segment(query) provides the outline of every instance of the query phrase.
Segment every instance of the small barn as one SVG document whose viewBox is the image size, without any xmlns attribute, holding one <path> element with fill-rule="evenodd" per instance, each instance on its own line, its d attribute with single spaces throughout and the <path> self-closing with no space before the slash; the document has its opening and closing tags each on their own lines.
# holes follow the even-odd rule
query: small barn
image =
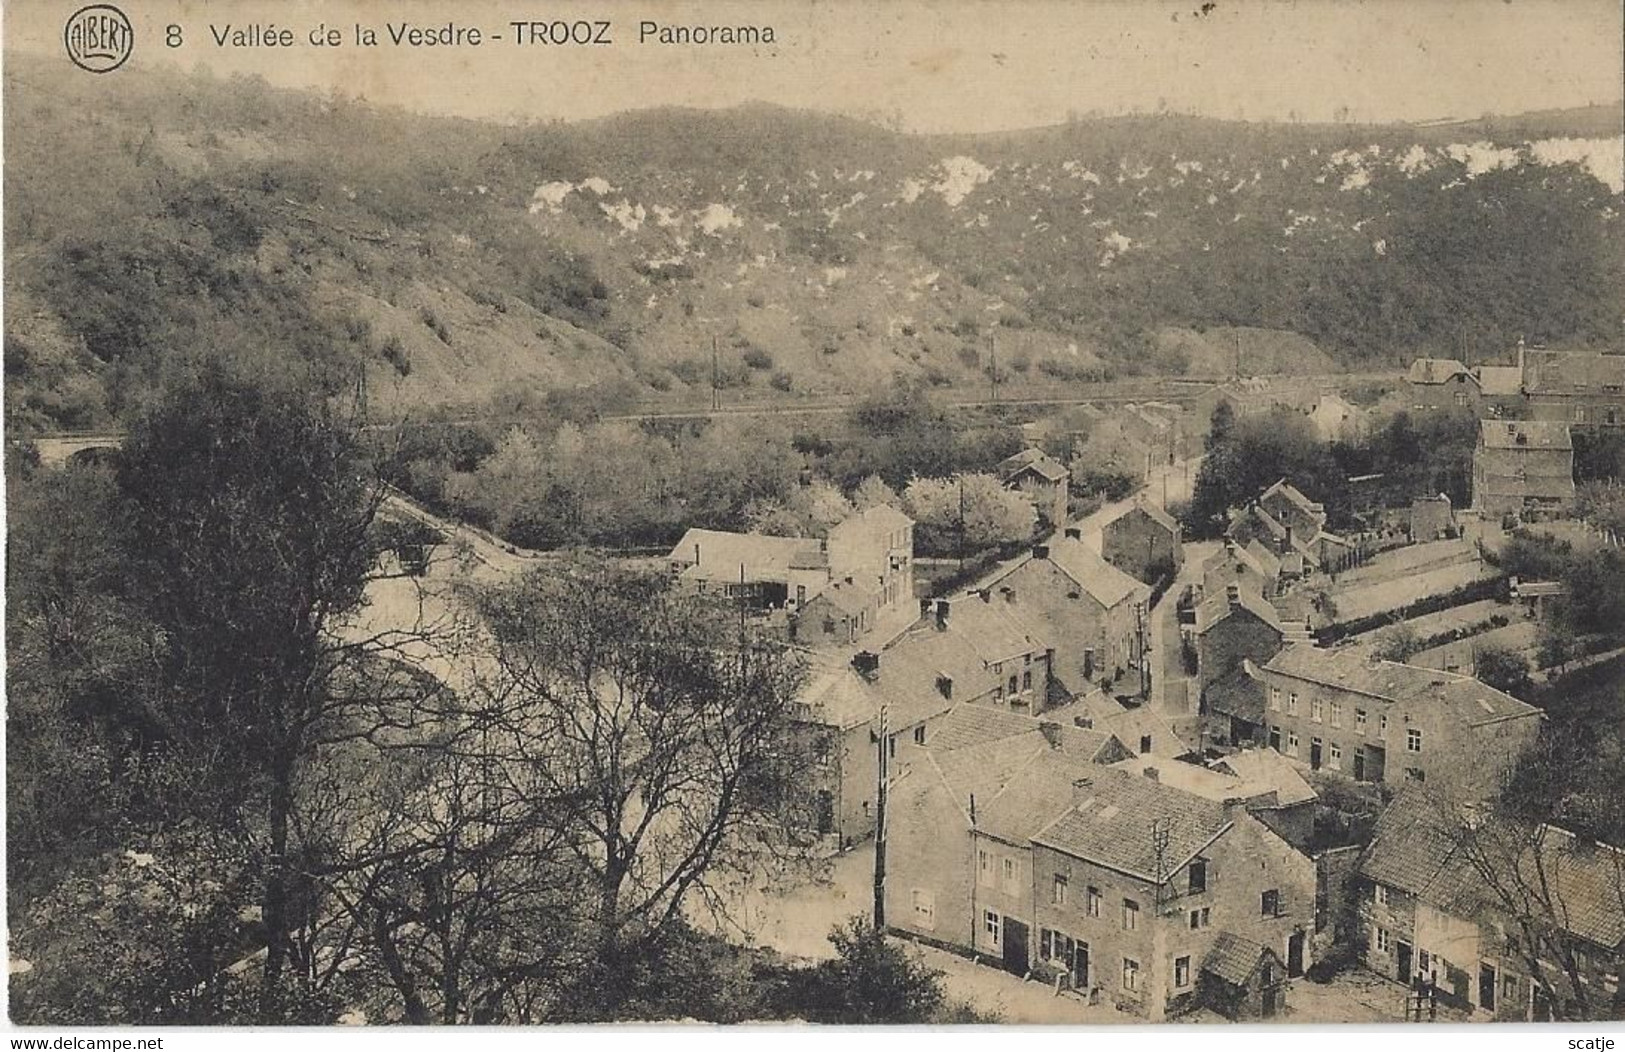
<svg viewBox="0 0 1625 1052">
<path fill-rule="evenodd" d="M 1221 932 L 1202 963 L 1198 981 L 1198 998 L 1201 1003 L 1233 1020 L 1268 1018 L 1281 1014 L 1285 1008 L 1287 984 L 1287 970 L 1279 955 L 1269 948 L 1228 932 Z"/>
</svg>

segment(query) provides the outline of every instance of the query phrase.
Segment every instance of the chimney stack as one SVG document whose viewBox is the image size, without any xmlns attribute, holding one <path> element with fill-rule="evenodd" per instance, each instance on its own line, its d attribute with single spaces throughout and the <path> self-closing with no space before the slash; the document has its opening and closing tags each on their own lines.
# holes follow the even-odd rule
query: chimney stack
<svg viewBox="0 0 1625 1052">
<path fill-rule="evenodd" d="M 1037 545 L 1032 550 L 1032 557 L 1036 560 L 1047 560 L 1051 551 L 1047 545 Z"/>
<path fill-rule="evenodd" d="M 940 599 L 935 602 L 935 609 L 936 625 L 939 630 L 945 630 L 948 624 L 950 613 L 950 600 Z"/>
<path fill-rule="evenodd" d="M 1081 808 L 1085 805 L 1093 802 L 1095 798 L 1095 791 L 1092 778 L 1087 776 L 1073 780 L 1072 804 L 1074 808 Z"/>
<path fill-rule="evenodd" d="M 1142 771 L 1143 776 L 1153 782 L 1160 782 L 1160 776 L 1157 768 L 1153 766 L 1145 766 Z"/>
<path fill-rule="evenodd" d="M 977 591 L 977 596 L 984 604 L 991 603 L 991 589 L 984 588 Z"/>
<path fill-rule="evenodd" d="M 1042 721 L 1039 726 L 1039 730 L 1051 749 L 1059 749 L 1062 743 L 1061 738 L 1061 725 L 1052 721 Z"/>
<path fill-rule="evenodd" d="M 878 653 L 865 650 L 854 655 L 851 661 L 852 667 L 866 680 L 872 682 L 878 679 L 881 658 Z"/>
<path fill-rule="evenodd" d="M 1013 605 L 1016 601 L 1017 595 L 1015 588 L 1009 586 L 1005 586 L 1000 589 L 1000 592 L 1006 602 Z"/>
<path fill-rule="evenodd" d="M 1081 540 L 1081 527 L 1073 526 L 1069 526 L 1064 529 L 1064 534 L 1065 538 L 1075 540 Z"/>
</svg>

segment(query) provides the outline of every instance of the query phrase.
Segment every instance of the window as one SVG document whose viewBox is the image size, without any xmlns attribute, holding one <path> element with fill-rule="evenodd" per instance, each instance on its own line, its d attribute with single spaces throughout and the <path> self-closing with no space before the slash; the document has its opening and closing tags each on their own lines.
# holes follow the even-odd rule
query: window
<svg viewBox="0 0 1625 1052">
<path fill-rule="evenodd" d="M 887 750 L 888 758 L 895 758 L 897 746 L 897 735 L 889 735 L 887 746 Z"/>
<path fill-rule="evenodd" d="M 1512 975 L 1504 975 L 1502 982 L 1502 996 L 1509 999 L 1516 997 L 1518 990 L 1518 983 L 1516 977 Z"/>
<path fill-rule="evenodd" d="M 984 930 L 994 947 L 999 947 L 1002 936 L 1002 919 L 996 911 L 986 910 L 984 914 Z"/>
<path fill-rule="evenodd" d="M 1378 725 L 1379 736 L 1386 736 L 1388 728 L 1388 718 L 1386 714 L 1379 714 L 1379 727 Z"/>
<path fill-rule="evenodd" d="M 926 741 L 926 729 L 924 723 L 914 729 L 913 734 L 913 740 L 918 745 L 924 745 Z"/>
<path fill-rule="evenodd" d="M 1341 713 L 1342 712 L 1340 703 L 1332 702 L 1329 705 L 1329 722 L 1332 727 L 1337 728 L 1342 726 Z"/>
<path fill-rule="evenodd" d="M 1310 712 L 1312 721 L 1317 722 L 1322 722 L 1324 709 L 1323 701 L 1318 698 L 1311 699 Z"/>
<path fill-rule="evenodd" d="M 1196 859 L 1190 863 L 1188 871 L 1188 893 L 1193 894 L 1204 892 L 1207 886 L 1207 879 L 1206 860 Z"/>
<path fill-rule="evenodd" d="M 1060 932 L 1041 928 L 1040 943 L 1040 957 L 1045 960 L 1070 967 L 1073 961 L 1077 944 L 1073 938 Z"/>
<path fill-rule="evenodd" d="M 1331 770 L 1341 770 L 1342 750 L 1338 742 L 1332 742 L 1329 747 L 1329 754 L 1328 765 Z"/>
<path fill-rule="evenodd" d="M 1408 752 L 1419 753 L 1422 751 L 1422 731 L 1417 728 L 1408 728 L 1406 734 L 1406 748 Z"/>
<path fill-rule="evenodd" d="M 1211 907 L 1204 907 L 1189 911 L 1188 918 L 1189 928 L 1194 931 L 1208 928 L 1211 923 Z"/>
<path fill-rule="evenodd" d="M 1363 734 L 1365 732 L 1367 723 L 1367 711 L 1361 708 L 1356 708 L 1355 713 L 1355 728 Z"/>
<path fill-rule="evenodd" d="M 1387 953 L 1390 947 L 1390 939 L 1388 930 L 1378 926 L 1374 931 L 1374 946 L 1377 951 Z"/>
<path fill-rule="evenodd" d="M 1287 713 L 1296 715 L 1298 711 L 1298 696 L 1296 692 L 1292 692 L 1288 694 L 1287 709 Z"/>
<path fill-rule="evenodd" d="M 1183 956 L 1175 959 L 1174 966 L 1174 983 L 1176 988 L 1183 989 L 1189 987 L 1191 983 L 1191 957 Z"/>
<path fill-rule="evenodd" d="M 1374 885 L 1374 901 L 1380 905 L 1388 905 L 1388 888 L 1382 884 L 1378 883 Z"/>
<path fill-rule="evenodd" d="M 992 857 L 990 853 L 984 850 L 978 850 L 978 883 L 984 886 L 991 886 L 995 883 Z"/>
<path fill-rule="evenodd" d="M 1087 890 L 1087 912 L 1089 916 L 1097 918 L 1101 916 L 1102 896 L 1098 888 L 1091 886 Z"/>
<path fill-rule="evenodd" d="M 1002 683 L 995 685 L 994 694 L 994 701 L 1002 701 L 1005 693 L 1005 689 Z"/>
<path fill-rule="evenodd" d="M 1122 906 L 1122 925 L 1125 930 L 1136 930 L 1138 926 L 1139 910 L 1139 904 L 1133 900 L 1124 898 Z"/>
<path fill-rule="evenodd" d="M 1067 901 L 1068 879 L 1067 875 L 1056 873 L 1053 878 L 1052 887 L 1052 903 L 1056 905 L 1065 905 Z"/>
<path fill-rule="evenodd" d="M 1286 754 L 1293 757 L 1298 756 L 1299 739 L 1296 731 L 1289 731 L 1287 737 L 1287 743 Z"/>
<path fill-rule="evenodd" d="M 1271 917 L 1280 916 L 1280 897 L 1278 889 L 1269 889 L 1262 892 L 1261 897 L 1261 916 Z"/>
<path fill-rule="evenodd" d="M 917 926 L 930 930 L 934 928 L 934 893 L 928 890 L 916 888 L 912 890 L 912 900 L 914 919 Z"/>
<path fill-rule="evenodd" d="M 1002 881 L 1005 891 L 1017 891 L 1017 862 L 1011 858 L 1003 858 L 1001 862 Z"/>
<path fill-rule="evenodd" d="M 1031 691 L 1033 683 L 1031 670 L 1023 671 L 1022 678 L 1022 691 Z"/>
<path fill-rule="evenodd" d="M 1279 711 L 1282 709 L 1281 692 L 1279 688 L 1271 687 L 1269 695 L 1270 708 L 1275 711 Z"/>
<path fill-rule="evenodd" d="M 1139 962 L 1125 957 L 1123 960 L 1122 983 L 1124 991 L 1139 991 L 1139 977 L 1140 967 Z"/>
<path fill-rule="evenodd" d="M 1008 692 L 1013 695 L 1018 693 L 1018 684 L 1019 680 L 1018 675 L 1013 674 L 1009 677 L 1008 684 Z"/>
</svg>

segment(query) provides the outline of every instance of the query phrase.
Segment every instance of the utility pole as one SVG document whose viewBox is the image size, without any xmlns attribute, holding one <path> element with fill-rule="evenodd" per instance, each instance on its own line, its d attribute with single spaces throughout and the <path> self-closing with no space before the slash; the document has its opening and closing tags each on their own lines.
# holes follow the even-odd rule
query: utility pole
<svg viewBox="0 0 1625 1052">
<path fill-rule="evenodd" d="M 989 338 L 990 352 L 990 366 L 989 371 L 991 386 L 991 402 L 998 403 L 998 397 L 999 377 L 997 359 L 996 334 L 990 334 Z"/>
<path fill-rule="evenodd" d="M 958 569 L 962 570 L 965 556 L 965 500 L 963 478 L 963 474 L 960 474 L 957 479 L 958 491 L 958 515 L 957 530 L 958 536 L 957 541 Z"/>
<path fill-rule="evenodd" d="M 1242 359 L 1241 344 L 1239 331 L 1233 334 L 1235 345 L 1235 376 L 1238 381 L 1241 377 Z"/>
<path fill-rule="evenodd" d="M 876 931 L 884 931 L 886 925 L 885 916 L 884 889 L 886 866 L 886 813 L 889 772 L 889 742 L 888 709 L 884 704 L 879 709 L 877 806 L 876 810 L 875 853 L 873 884 L 873 921 Z"/>
<path fill-rule="evenodd" d="M 1147 648 L 1146 621 L 1146 605 L 1142 602 L 1135 605 L 1140 672 L 1140 695 L 1148 701 L 1150 694 L 1150 677 L 1149 658 Z"/>
<path fill-rule="evenodd" d="M 712 342 L 712 381 L 711 385 L 712 391 L 711 407 L 713 411 L 720 409 L 720 384 L 718 346 L 717 336 L 713 333 Z"/>
</svg>

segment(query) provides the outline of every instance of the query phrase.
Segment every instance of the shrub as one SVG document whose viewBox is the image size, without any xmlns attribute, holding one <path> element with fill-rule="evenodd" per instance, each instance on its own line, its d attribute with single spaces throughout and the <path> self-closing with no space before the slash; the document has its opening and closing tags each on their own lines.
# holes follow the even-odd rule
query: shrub
<svg viewBox="0 0 1625 1052">
<path fill-rule="evenodd" d="M 762 348 L 751 346 L 746 349 L 743 354 L 743 362 L 750 368 L 760 370 L 770 370 L 773 366 L 774 360 L 771 354 Z"/>
<path fill-rule="evenodd" d="M 408 376 L 412 370 L 409 355 L 398 335 L 392 334 L 383 341 L 379 351 L 380 355 L 393 366 L 397 373 L 403 377 Z"/>
<path fill-rule="evenodd" d="M 450 345 L 449 331 L 433 309 L 428 307 L 422 307 L 419 313 L 420 320 L 445 344 Z"/>
<path fill-rule="evenodd" d="M 770 384 L 774 389 L 785 392 L 791 391 L 793 386 L 793 377 L 787 372 L 779 371 L 774 373 L 770 380 Z"/>
</svg>

